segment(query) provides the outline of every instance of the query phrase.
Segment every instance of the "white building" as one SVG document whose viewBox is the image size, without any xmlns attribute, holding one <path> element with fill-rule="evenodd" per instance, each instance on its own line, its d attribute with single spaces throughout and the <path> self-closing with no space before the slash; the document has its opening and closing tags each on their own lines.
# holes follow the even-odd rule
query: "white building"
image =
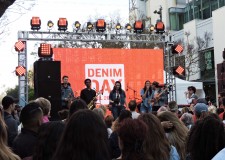
<svg viewBox="0 0 225 160">
<path fill-rule="evenodd" d="M 221 71 L 217 69 L 217 64 L 222 63 L 223 60 L 222 53 L 225 47 L 225 21 L 222 20 L 222 16 L 225 15 L 225 0 L 215 0 L 211 1 L 207 0 L 163 0 L 165 1 L 157 0 L 145 0 L 146 12 L 146 17 L 149 17 L 149 23 L 154 25 L 157 19 L 159 19 L 159 15 L 152 12 L 159 9 L 162 5 L 162 20 L 165 24 L 166 28 L 172 36 L 173 41 L 177 41 L 180 40 L 186 43 L 188 37 L 188 41 L 196 46 L 200 41 L 196 39 L 203 39 L 202 44 L 199 50 L 201 57 L 202 61 L 198 63 L 196 69 L 200 68 L 199 72 L 191 76 L 189 80 L 195 81 L 199 81 L 203 82 L 206 96 L 211 96 L 215 99 L 218 92 L 224 90 L 225 86 L 222 89 L 221 84 L 218 89 L 218 79 L 221 79 L 220 75 Z"/>
</svg>

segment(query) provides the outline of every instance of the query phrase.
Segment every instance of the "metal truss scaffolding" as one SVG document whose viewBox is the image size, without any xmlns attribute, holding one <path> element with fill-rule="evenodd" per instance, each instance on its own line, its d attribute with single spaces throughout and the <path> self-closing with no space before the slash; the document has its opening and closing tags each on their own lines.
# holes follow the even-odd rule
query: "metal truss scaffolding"
<svg viewBox="0 0 225 160">
<path fill-rule="evenodd" d="M 169 50 L 165 49 L 167 46 L 165 40 L 165 35 L 163 34 L 137 34 L 128 32 L 124 33 L 115 33 L 105 32 L 101 33 L 95 32 L 49 32 L 29 31 L 19 31 L 18 34 L 18 40 L 24 42 L 25 46 L 25 47 L 24 51 L 19 53 L 18 59 L 18 63 L 19 65 L 23 64 L 26 68 L 27 69 L 27 47 L 28 41 L 41 41 L 46 42 L 50 41 L 55 42 L 96 42 L 124 42 L 125 45 L 128 50 L 130 47 L 130 43 L 145 43 L 147 44 L 152 43 L 156 44 L 156 45 L 160 43 L 163 44 L 164 48 L 164 56 L 171 57 L 169 56 L 170 52 Z M 28 85 L 27 70 L 26 72 L 25 76 L 20 76 L 19 79 L 19 101 L 20 105 L 24 106 L 28 101 Z M 167 69 L 166 72 L 166 83 L 170 84 L 173 83 L 174 78 L 171 78 L 171 74 L 169 69 Z M 170 93 L 169 96 L 169 100 L 175 100 L 174 93 Z M 174 92 L 174 89 L 170 91 L 170 92 Z"/>
</svg>

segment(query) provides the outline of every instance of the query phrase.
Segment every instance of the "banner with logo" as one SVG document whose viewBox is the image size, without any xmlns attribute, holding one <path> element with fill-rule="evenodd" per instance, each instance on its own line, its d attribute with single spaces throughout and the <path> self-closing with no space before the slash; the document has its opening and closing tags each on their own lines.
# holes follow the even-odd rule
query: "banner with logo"
<svg viewBox="0 0 225 160">
<path fill-rule="evenodd" d="M 163 74 L 163 50 L 143 49 L 86 49 L 78 48 L 74 49 L 70 48 L 54 48 L 54 60 L 58 60 L 61 61 L 61 76 L 65 75 L 69 75 L 69 81 L 76 96 L 79 96 L 81 90 L 85 88 L 84 81 L 86 78 L 90 78 L 92 81 L 92 88 L 101 93 L 98 97 L 98 103 L 103 104 L 109 104 L 109 94 L 113 87 L 116 81 L 120 81 L 124 90 L 126 91 L 127 101 L 132 99 L 141 100 L 140 95 L 140 91 L 144 86 L 145 80 L 156 81 L 162 84 L 164 79 Z"/>
</svg>

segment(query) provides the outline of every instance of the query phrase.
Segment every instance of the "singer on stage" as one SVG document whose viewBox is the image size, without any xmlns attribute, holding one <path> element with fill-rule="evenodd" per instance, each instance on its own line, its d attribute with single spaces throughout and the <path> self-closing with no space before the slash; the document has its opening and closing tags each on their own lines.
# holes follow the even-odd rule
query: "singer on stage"
<svg viewBox="0 0 225 160">
<path fill-rule="evenodd" d="M 151 101 L 154 97 L 153 91 L 152 90 L 151 85 L 149 80 L 148 79 L 145 83 L 145 85 L 143 89 L 142 88 L 140 92 L 142 99 L 142 104 L 141 102 L 140 112 L 143 113 L 147 113 L 152 111 L 152 106 L 151 102 L 152 103 Z"/>
<path fill-rule="evenodd" d="M 110 93 L 109 98 L 110 105 L 112 106 L 112 113 L 115 120 L 120 114 L 121 110 L 125 109 L 126 101 L 126 95 L 124 90 L 122 90 L 121 82 L 120 81 L 116 81 L 113 89 Z"/>
<path fill-rule="evenodd" d="M 91 88 L 91 80 L 89 79 L 85 79 L 84 83 L 86 86 L 86 88 L 81 91 L 80 98 L 84 100 L 85 101 L 87 105 L 92 106 L 94 106 L 89 109 L 91 109 L 95 108 L 96 96 L 96 91 L 92 89 Z M 89 104 L 92 103 L 94 104 Z"/>
</svg>

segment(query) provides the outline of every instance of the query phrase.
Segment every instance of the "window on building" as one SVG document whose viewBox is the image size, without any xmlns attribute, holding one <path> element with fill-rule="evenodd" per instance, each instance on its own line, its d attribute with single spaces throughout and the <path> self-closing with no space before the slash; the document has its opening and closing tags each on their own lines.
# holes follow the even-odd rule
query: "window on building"
<svg viewBox="0 0 225 160">
<path fill-rule="evenodd" d="M 184 19 L 184 10 L 183 8 L 179 8 L 171 7 L 173 8 L 169 8 L 169 15 L 170 25 L 170 29 L 175 31 L 183 29 Z"/>
</svg>

